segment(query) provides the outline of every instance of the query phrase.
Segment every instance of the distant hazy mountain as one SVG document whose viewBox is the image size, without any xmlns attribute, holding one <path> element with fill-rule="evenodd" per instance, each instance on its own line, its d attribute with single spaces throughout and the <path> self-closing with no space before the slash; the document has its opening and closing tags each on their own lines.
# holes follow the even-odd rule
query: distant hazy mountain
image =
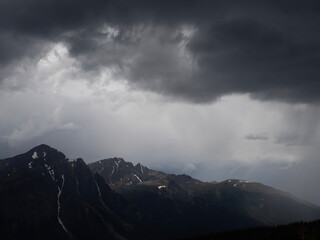
<svg viewBox="0 0 320 240">
<path fill-rule="evenodd" d="M 241 180 L 228 180 L 218 183 L 205 183 L 186 175 L 171 175 L 149 169 L 141 164 L 134 165 L 119 158 L 103 160 L 88 165 L 81 159 L 70 160 L 62 153 L 46 145 L 40 145 L 23 154 L 0 161 L 0 230 L 2 239 L 42 239 L 72 239 L 76 240 L 89 239 L 163 239 L 192 236 L 225 230 L 231 230 L 251 226 L 261 226 L 269 224 L 279 224 L 302 220 L 309 220 L 320 218 L 320 211 L 319 207 L 296 199 L 285 193 L 258 183 L 251 183 Z"/>
</svg>

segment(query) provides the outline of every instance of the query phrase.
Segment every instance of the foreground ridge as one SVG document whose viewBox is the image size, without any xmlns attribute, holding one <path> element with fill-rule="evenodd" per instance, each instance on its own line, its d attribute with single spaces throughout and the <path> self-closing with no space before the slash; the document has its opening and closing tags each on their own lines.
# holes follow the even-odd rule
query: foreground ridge
<svg viewBox="0 0 320 240">
<path fill-rule="evenodd" d="M 183 240 L 226 240 L 224 239 L 233 240 L 253 240 L 260 239 L 258 240 L 281 239 L 285 240 L 288 239 L 292 240 L 315 239 L 319 239 L 320 233 L 320 220 L 316 220 L 318 221 L 291 223 L 293 224 L 279 226 L 269 227 L 263 227 L 251 228 L 243 230 L 232 231 L 213 234 L 185 239 Z"/>
</svg>

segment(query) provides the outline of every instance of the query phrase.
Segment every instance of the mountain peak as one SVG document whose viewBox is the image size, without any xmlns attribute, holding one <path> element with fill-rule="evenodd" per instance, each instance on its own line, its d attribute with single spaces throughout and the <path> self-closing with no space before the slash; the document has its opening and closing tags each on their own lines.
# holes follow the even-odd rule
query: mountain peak
<svg viewBox="0 0 320 240">
<path fill-rule="evenodd" d="M 24 154 L 22 155 L 27 155 L 27 157 L 31 157 L 34 160 L 44 158 L 53 160 L 60 159 L 66 159 L 66 156 L 61 152 L 56 149 L 45 144 L 41 144 L 33 148 Z"/>
<path fill-rule="evenodd" d="M 54 171 L 63 172 L 67 165 L 73 166 L 75 164 L 68 163 L 66 156 L 61 152 L 45 144 L 41 144 L 20 155 L 2 160 L 2 163 L 0 167 L 0 173 L 4 173 L 11 176 L 15 175 L 17 173 L 23 173 L 27 170 L 28 171 L 41 171 L 46 176 L 48 172 L 52 178 Z"/>
<path fill-rule="evenodd" d="M 27 152 L 37 151 L 41 152 L 45 151 L 58 152 L 59 152 L 58 150 L 48 145 L 44 144 L 40 144 L 40 145 L 34 147 Z"/>
<path fill-rule="evenodd" d="M 116 200 L 105 183 L 92 174 L 89 168 L 81 158 L 73 160 L 66 158 L 64 154 L 53 148 L 45 144 L 41 144 L 22 154 L 1 161 L 5 161 L 0 166 L 0 230 L 5 239 L 68 239 L 81 240 L 90 238 L 93 239 L 125 239 L 117 232 L 125 221 L 113 212 Z"/>
</svg>

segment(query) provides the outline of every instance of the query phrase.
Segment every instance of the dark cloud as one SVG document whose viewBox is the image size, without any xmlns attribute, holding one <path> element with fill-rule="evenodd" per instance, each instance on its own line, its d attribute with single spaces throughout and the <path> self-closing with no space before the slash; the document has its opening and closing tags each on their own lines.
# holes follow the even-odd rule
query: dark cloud
<svg viewBox="0 0 320 240">
<path fill-rule="evenodd" d="M 78 60 L 85 71 L 97 71 L 105 67 L 117 67 L 119 74 L 127 78 L 133 87 L 149 90 L 173 97 L 195 102 L 209 102 L 225 94 L 240 93 L 249 93 L 252 97 L 264 100 L 278 100 L 292 102 L 318 103 L 320 99 L 319 91 L 320 51 L 320 3 L 316 1 L 200 1 L 112 1 L 96 0 L 92 1 L 54 0 L 41 1 L 37 0 L 6 0 L 0 2 L 0 58 L 2 78 L 11 73 L 2 69 L 26 57 L 35 58 L 51 43 L 62 42 L 68 46 L 71 55 Z"/>
<path fill-rule="evenodd" d="M 262 133 L 260 134 L 249 134 L 245 136 L 245 139 L 250 140 L 255 140 L 253 141 L 260 140 L 269 140 L 269 137 L 267 133 Z"/>
</svg>

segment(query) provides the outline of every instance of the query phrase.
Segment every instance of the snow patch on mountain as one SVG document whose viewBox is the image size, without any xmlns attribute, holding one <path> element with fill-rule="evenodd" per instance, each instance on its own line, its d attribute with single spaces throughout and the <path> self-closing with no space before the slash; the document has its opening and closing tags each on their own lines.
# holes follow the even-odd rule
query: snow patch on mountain
<svg viewBox="0 0 320 240">
<path fill-rule="evenodd" d="M 140 181 L 138 182 L 142 182 L 142 181 L 135 173 L 134 176 Z"/>
<path fill-rule="evenodd" d="M 114 162 L 116 165 L 118 171 L 119 165 L 120 160 Z"/>
<path fill-rule="evenodd" d="M 35 151 L 32 156 L 33 159 L 37 159 L 38 157 L 38 155 L 36 151 Z"/>
<path fill-rule="evenodd" d="M 61 189 L 58 185 L 57 188 L 58 188 L 57 203 L 58 208 L 57 215 L 58 221 L 60 225 L 61 225 L 64 230 L 64 231 L 68 233 L 68 232 L 62 221 L 60 217 L 60 197 L 62 193 L 64 185 L 65 179 L 63 173 L 61 177 L 62 179 L 62 184 Z"/>
<path fill-rule="evenodd" d="M 54 182 L 55 180 L 55 173 L 53 169 L 51 169 L 51 167 L 46 164 L 45 165 L 45 166 L 48 172 L 53 180 Z"/>
<path fill-rule="evenodd" d="M 98 192 L 100 199 L 103 198 L 101 196 L 101 192 L 99 187 L 96 181 L 95 182 Z"/>
<path fill-rule="evenodd" d="M 249 181 L 245 180 L 239 180 L 239 183 L 249 183 Z"/>
<path fill-rule="evenodd" d="M 114 165 L 112 168 L 112 173 L 111 171 L 110 177 L 113 175 L 114 171 Z"/>
</svg>

